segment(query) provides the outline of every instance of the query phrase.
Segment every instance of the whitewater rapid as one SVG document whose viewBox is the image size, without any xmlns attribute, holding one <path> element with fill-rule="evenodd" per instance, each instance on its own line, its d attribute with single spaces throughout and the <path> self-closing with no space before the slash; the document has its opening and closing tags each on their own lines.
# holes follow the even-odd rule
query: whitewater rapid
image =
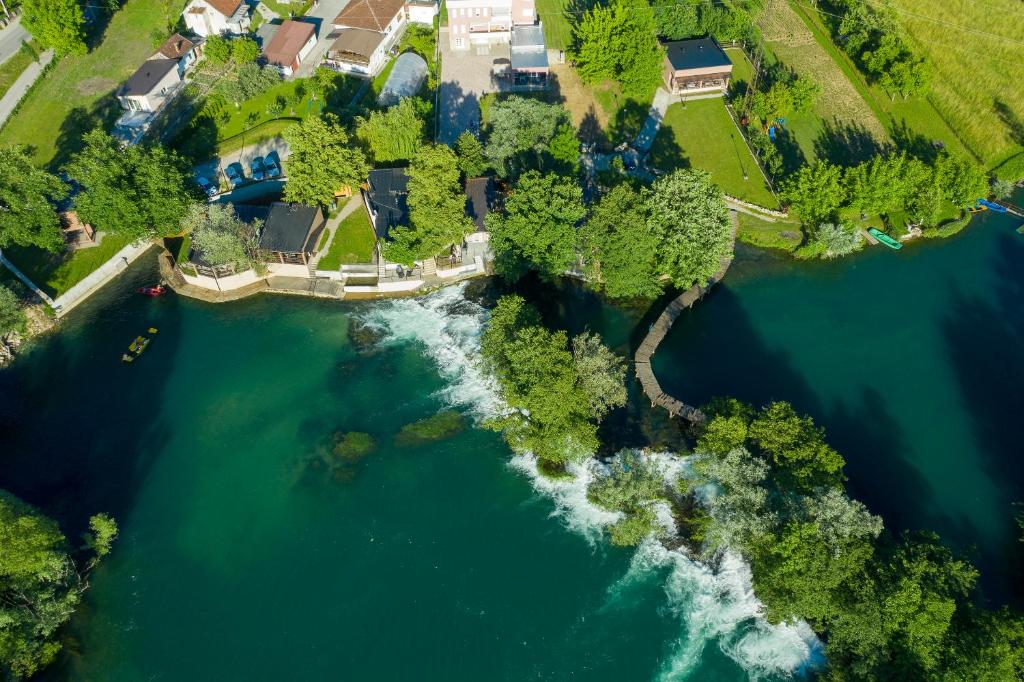
<svg viewBox="0 0 1024 682">
<path fill-rule="evenodd" d="M 689 679 L 698 668 L 704 647 L 713 644 L 744 669 L 752 679 L 798 675 L 823 663 L 822 644 L 805 622 L 770 624 L 763 617 L 764 608 L 753 592 L 750 569 L 740 556 L 726 552 L 712 566 L 692 558 L 685 548 L 671 549 L 651 536 L 637 548 L 626 574 L 608 589 L 611 595 L 640 581 L 662 580 L 666 607 L 681 624 L 680 637 L 663 663 L 656 679 L 666 681 Z M 466 410 L 480 421 L 506 411 L 495 384 L 479 367 L 480 338 L 488 319 L 487 310 L 465 298 L 463 285 L 446 288 L 423 298 L 386 301 L 361 314 L 361 321 L 381 333 L 383 344 L 417 343 L 434 362 L 447 385 L 437 397 L 446 404 Z M 528 478 L 536 492 L 551 500 L 553 517 L 594 545 L 603 541 L 604 529 L 621 518 L 621 514 L 598 507 L 587 499 L 587 489 L 593 478 L 605 472 L 605 465 L 595 460 L 567 467 L 573 478 L 557 481 L 539 474 L 533 455 L 515 455 L 508 465 Z M 688 458 L 666 453 L 642 453 L 656 462 L 668 481 L 689 471 Z M 653 508 L 667 538 L 677 534 L 674 518 L 666 504 Z"/>
</svg>

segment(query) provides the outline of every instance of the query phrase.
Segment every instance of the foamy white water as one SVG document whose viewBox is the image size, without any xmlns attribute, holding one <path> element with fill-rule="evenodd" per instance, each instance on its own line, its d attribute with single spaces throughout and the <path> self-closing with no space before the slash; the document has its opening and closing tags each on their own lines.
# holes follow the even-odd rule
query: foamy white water
<svg viewBox="0 0 1024 682">
<path fill-rule="evenodd" d="M 664 682 L 689 679 L 697 671 L 704 648 L 715 645 L 756 679 L 770 675 L 797 675 L 823 663 L 823 645 L 805 622 L 770 625 L 763 617 L 763 606 L 753 593 L 750 568 L 737 554 L 724 553 L 712 567 L 689 556 L 684 548 L 670 550 L 653 536 L 644 541 L 633 556 L 628 573 L 608 589 L 611 595 L 638 581 L 663 580 L 666 606 L 681 623 L 680 637 L 656 678 Z M 413 342 L 420 344 L 449 384 L 440 396 L 450 405 L 467 408 L 480 418 L 498 415 L 508 409 L 500 399 L 494 380 L 479 370 L 479 341 L 489 316 L 485 309 L 464 299 L 464 285 L 447 288 L 426 297 L 388 301 L 372 308 L 361 319 L 384 335 L 385 344 Z M 605 529 L 623 516 L 594 505 L 587 497 L 587 489 L 594 478 L 607 472 L 607 466 L 593 459 L 567 467 L 572 479 L 554 480 L 539 474 L 535 456 L 524 454 L 511 458 L 510 467 L 529 478 L 535 491 L 553 502 L 552 516 L 593 544 L 601 541 Z M 692 458 L 665 452 L 642 453 L 657 465 L 669 484 L 682 475 L 692 475 Z M 668 504 L 655 503 L 652 507 L 667 536 L 678 534 Z M 712 491 L 700 491 L 699 499 Z"/>
</svg>

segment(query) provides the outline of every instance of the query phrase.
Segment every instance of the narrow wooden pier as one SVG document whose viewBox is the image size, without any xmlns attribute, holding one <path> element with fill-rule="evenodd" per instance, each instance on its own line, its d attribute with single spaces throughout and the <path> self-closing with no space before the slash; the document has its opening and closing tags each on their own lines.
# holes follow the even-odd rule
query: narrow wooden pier
<svg viewBox="0 0 1024 682">
<path fill-rule="evenodd" d="M 679 417 L 693 424 L 703 423 L 705 416 L 698 408 L 689 405 L 663 391 L 651 367 L 651 358 L 677 318 L 699 300 L 718 282 L 724 277 L 732 262 L 731 257 L 722 261 L 719 269 L 705 285 L 695 285 L 670 302 L 652 325 L 644 339 L 637 349 L 634 358 L 635 372 L 645 393 L 651 401 L 652 406 L 657 405 L 667 410 L 672 417 Z M 730 211 L 732 240 L 734 247 L 738 224 L 735 211 Z"/>
</svg>

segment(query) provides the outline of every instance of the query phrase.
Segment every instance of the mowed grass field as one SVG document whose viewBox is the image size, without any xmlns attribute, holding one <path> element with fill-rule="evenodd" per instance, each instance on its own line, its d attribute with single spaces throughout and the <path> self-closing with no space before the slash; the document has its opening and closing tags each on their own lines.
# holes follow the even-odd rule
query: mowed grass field
<svg viewBox="0 0 1024 682">
<path fill-rule="evenodd" d="M 875 0 L 877 4 L 892 7 L 896 17 L 934 65 L 934 79 L 929 99 L 941 115 L 985 165 L 991 167 L 1024 149 L 1024 4 L 1017 0 L 910 0 Z"/>
<path fill-rule="evenodd" d="M 118 115 L 119 107 L 111 94 L 126 79 L 155 51 L 151 34 L 166 27 L 165 3 L 151 0 L 128 0 L 111 19 L 99 44 L 86 55 L 65 57 L 39 82 L 22 103 L 18 111 L 0 131 L 0 145 L 25 144 L 33 147 L 35 163 L 42 165 L 58 165 L 80 147 L 82 134 L 97 126 L 110 126 Z M 175 12 L 181 12 L 187 0 L 172 0 Z"/>
<path fill-rule="evenodd" d="M 566 50 L 572 43 L 572 27 L 568 16 L 564 13 L 569 4 L 569 0 L 536 0 L 536 10 L 544 29 L 546 45 L 549 49 Z"/>
<path fill-rule="evenodd" d="M 720 98 L 694 100 L 685 104 L 674 104 L 669 107 L 651 150 L 648 164 L 664 171 L 688 167 L 704 169 L 710 173 L 714 181 L 726 194 L 775 210 L 779 204 Z"/>
</svg>

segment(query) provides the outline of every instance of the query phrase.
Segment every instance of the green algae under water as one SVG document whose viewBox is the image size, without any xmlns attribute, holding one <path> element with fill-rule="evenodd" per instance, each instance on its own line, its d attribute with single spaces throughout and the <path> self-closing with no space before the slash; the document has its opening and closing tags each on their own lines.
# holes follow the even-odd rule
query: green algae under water
<svg viewBox="0 0 1024 682">
<path fill-rule="evenodd" d="M 122 534 L 69 630 L 68 655 L 48 676 L 57 679 L 623 680 L 772 678 L 807 654 L 798 636 L 774 637 L 754 623 L 742 567 L 731 564 L 716 575 L 647 548 L 640 551 L 612 549 L 598 538 L 573 490 L 561 490 L 558 505 L 510 456 L 497 434 L 471 427 L 446 440 L 400 449 L 393 440 L 402 427 L 455 406 L 471 421 L 487 410 L 487 387 L 462 373 L 470 364 L 465 343 L 482 321 L 449 289 L 444 308 L 427 302 L 344 304 L 269 296 L 215 307 L 171 296 L 151 300 L 126 293 L 155 276 L 141 264 L 70 317 L 61 330 L 0 374 L 0 485 L 45 509 L 74 538 L 91 512 L 107 511 L 119 518 Z M 753 400 L 788 399 L 813 414 L 848 459 L 851 488 L 896 527 L 931 527 L 965 548 L 975 544 L 991 595 L 1007 595 L 1017 557 L 1008 504 L 1021 496 L 1020 441 L 1023 241 L 999 219 L 988 218 L 956 239 L 908 247 L 897 255 L 877 249 L 840 263 L 796 264 L 748 253 L 710 297 L 682 318 L 654 360 L 663 385 L 692 401 L 727 393 Z M 636 336 L 631 315 L 599 305 L 570 286 L 548 304 L 575 333 L 589 325 L 622 351 Z M 310 465 L 338 431 L 370 433 L 377 445 L 372 454 L 338 471 Z M 356 348 L 347 331 L 353 320 L 377 315 L 391 328 L 387 341 Z M 118 360 L 128 341 L 151 324 L 161 330 L 140 361 L 125 367 Z"/>
<path fill-rule="evenodd" d="M 720 394 L 759 403 L 787 399 L 826 428 L 829 442 L 847 458 L 850 493 L 884 516 L 890 530 L 933 530 L 969 556 L 981 570 L 984 593 L 995 603 L 1024 601 L 1021 545 L 1013 503 L 1024 501 L 1024 277 L 1024 237 L 1013 230 L 1022 220 L 987 213 L 961 234 L 948 239 L 911 244 L 897 253 L 879 246 L 840 262 L 800 264 L 755 251 L 738 260 L 722 285 L 676 323 L 653 360 L 655 370 L 665 390 L 697 405 Z"/>
</svg>

